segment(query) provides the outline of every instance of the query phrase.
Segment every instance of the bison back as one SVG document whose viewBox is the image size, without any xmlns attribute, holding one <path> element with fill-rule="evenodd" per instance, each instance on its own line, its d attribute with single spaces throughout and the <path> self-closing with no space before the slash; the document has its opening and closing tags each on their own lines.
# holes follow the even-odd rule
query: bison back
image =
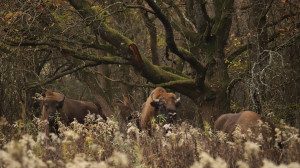
<svg viewBox="0 0 300 168">
<path fill-rule="evenodd" d="M 241 128 L 243 133 L 244 133 L 249 129 L 247 128 L 253 129 L 257 127 L 258 121 L 259 119 L 260 121 L 260 115 L 257 114 L 257 113 L 250 111 L 244 111 L 239 113 L 233 114 L 232 113 L 226 114 L 221 115 L 216 121 L 214 127 L 217 130 L 222 131 L 226 133 L 231 134 L 236 128 L 238 124 Z"/>
</svg>

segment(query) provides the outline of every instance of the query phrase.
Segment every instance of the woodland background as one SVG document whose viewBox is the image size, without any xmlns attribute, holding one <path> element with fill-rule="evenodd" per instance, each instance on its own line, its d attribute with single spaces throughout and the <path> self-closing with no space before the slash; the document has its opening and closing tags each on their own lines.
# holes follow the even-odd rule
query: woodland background
<svg viewBox="0 0 300 168">
<path fill-rule="evenodd" d="M 227 0 L 174 0 L 128 0 L 124 1 L 110 0 L 105 1 L 89 0 L 22 0 L 8 1 L 2 0 L 0 6 L 0 109 L 2 137 L 6 123 L 19 123 L 19 134 L 15 138 L 32 131 L 33 120 L 41 116 L 41 103 L 35 99 L 37 93 L 43 94 L 47 89 L 60 92 L 73 99 L 98 101 L 107 115 L 121 123 L 127 123 L 122 116 L 120 103 L 129 108 L 131 112 L 140 112 L 142 106 L 152 89 L 161 85 L 181 97 L 181 106 L 177 112 L 179 123 L 186 122 L 196 128 L 206 129 L 206 123 L 211 125 L 217 117 L 224 113 L 251 110 L 268 117 L 277 125 L 283 120 L 289 125 L 299 129 L 300 125 L 300 78 L 299 34 L 300 20 L 299 11 L 300 5 L 297 0 Z M 13 139 L 14 134 L 5 140 Z"/>
<path fill-rule="evenodd" d="M 19 119 L 28 120 L 40 115 L 40 104 L 31 98 L 37 93 L 44 93 L 46 89 L 50 89 L 61 92 L 74 99 L 93 100 L 97 98 L 110 114 L 113 110 L 112 102 L 123 102 L 128 99 L 127 103 L 135 110 L 140 111 L 142 105 L 151 90 L 156 86 L 163 86 L 181 95 L 183 108 L 178 113 L 180 118 L 184 120 L 189 119 L 194 123 L 201 123 L 202 117 L 206 121 L 212 121 L 222 113 L 237 112 L 244 110 L 251 110 L 265 115 L 271 112 L 275 114 L 277 120 L 283 119 L 290 124 L 298 128 L 300 127 L 299 102 L 299 5 L 296 1 L 273 0 L 259 1 L 252 0 L 233 1 L 159 1 L 155 2 L 133 1 L 31 1 L 1 1 L 1 37 L 0 50 L 1 54 L 0 75 L 0 115 L 5 117 L 11 122 Z M 129 49 L 129 44 L 135 44 L 146 63 L 140 67 L 133 57 Z M 150 7 L 148 3 L 155 5 L 155 10 Z"/>
</svg>

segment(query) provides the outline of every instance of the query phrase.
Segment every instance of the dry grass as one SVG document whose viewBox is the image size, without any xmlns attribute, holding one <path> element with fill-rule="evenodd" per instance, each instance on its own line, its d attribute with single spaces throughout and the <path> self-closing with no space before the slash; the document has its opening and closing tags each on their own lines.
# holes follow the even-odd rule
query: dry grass
<svg viewBox="0 0 300 168">
<path fill-rule="evenodd" d="M 164 126 L 154 125 L 155 132 L 151 138 L 146 133 L 140 132 L 133 123 L 129 123 L 125 132 L 120 132 L 119 124 L 116 121 L 109 119 L 106 123 L 100 118 L 91 115 L 87 116 L 85 124 L 81 124 L 74 122 L 67 127 L 61 123 L 59 127 L 59 134 L 50 134 L 50 137 L 46 137 L 41 128 L 45 123 L 36 118 L 32 124 L 10 124 L 1 119 L 0 125 L 0 144 L 1 148 L 0 153 L 0 167 L 9 167 L 13 168 L 24 167 L 77 167 L 75 168 L 110 167 L 124 168 L 131 167 L 178 167 L 182 168 L 186 167 L 201 168 L 211 167 L 214 168 L 236 167 L 243 168 L 271 167 L 290 168 L 300 167 L 300 140 L 298 130 L 281 123 L 281 130 L 277 130 L 279 136 L 277 141 L 282 141 L 284 148 L 282 149 L 275 145 L 271 144 L 267 137 L 253 135 L 250 131 L 245 136 L 237 129 L 234 135 L 234 142 L 228 140 L 227 135 L 221 132 L 215 133 L 208 127 L 203 130 L 193 127 L 187 123 L 183 123 L 180 125 L 166 125 Z"/>
</svg>

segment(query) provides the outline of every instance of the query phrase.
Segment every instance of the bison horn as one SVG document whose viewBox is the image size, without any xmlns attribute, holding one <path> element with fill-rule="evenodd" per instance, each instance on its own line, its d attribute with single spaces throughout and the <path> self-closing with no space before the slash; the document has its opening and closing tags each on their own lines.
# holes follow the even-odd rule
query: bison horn
<svg viewBox="0 0 300 168">
<path fill-rule="evenodd" d="M 54 95 L 55 93 L 55 97 L 57 102 L 62 102 L 60 103 L 64 102 L 65 98 L 65 95 L 63 93 L 53 92 Z"/>
<path fill-rule="evenodd" d="M 180 97 L 176 99 L 175 102 L 176 103 L 180 101 Z"/>
<path fill-rule="evenodd" d="M 153 99 L 153 96 L 154 92 L 152 92 L 150 96 L 151 96 L 152 101 L 157 102 L 159 102 L 159 99 Z"/>
</svg>

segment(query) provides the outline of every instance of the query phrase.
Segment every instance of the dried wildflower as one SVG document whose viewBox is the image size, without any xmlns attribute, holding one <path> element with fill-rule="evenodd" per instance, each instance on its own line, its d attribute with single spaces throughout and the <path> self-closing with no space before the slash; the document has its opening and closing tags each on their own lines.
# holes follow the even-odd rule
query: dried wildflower
<svg viewBox="0 0 300 168">
<path fill-rule="evenodd" d="M 116 167 L 123 168 L 123 167 L 127 167 L 129 166 L 129 162 L 126 154 L 119 152 L 114 151 L 111 157 L 107 159 L 108 164 L 113 165 Z"/>
<path fill-rule="evenodd" d="M 233 138 L 234 138 L 236 142 L 240 142 L 244 139 L 246 138 L 245 134 L 242 133 L 242 129 L 240 125 L 237 125 L 237 126 L 233 132 L 232 131 Z"/>
<path fill-rule="evenodd" d="M 213 162 L 214 162 L 214 159 L 207 153 L 206 152 L 202 152 L 200 155 L 200 161 L 202 162 L 199 162 L 203 165 L 208 165 Z"/>
<path fill-rule="evenodd" d="M 189 168 L 204 168 L 204 166 L 203 166 L 197 161 L 195 162 L 194 162 L 192 166 Z"/>
<path fill-rule="evenodd" d="M 56 151 L 56 148 L 52 146 L 47 146 L 47 150 L 54 152 Z"/>
<path fill-rule="evenodd" d="M 57 167 L 65 167 L 65 163 L 61 160 L 59 159 L 57 162 Z"/>
<path fill-rule="evenodd" d="M 130 123 L 129 122 L 128 127 L 129 127 L 127 131 L 127 138 L 129 139 L 133 139 L 138 141 L 138 143 L 140 138 L 139 135 L 139 129 L 135 126 Z"/>
<path fill-rule="evenodd" d="M 45 163 L 40 159 L 35 156 L 32 150 L 36 145 L 36 143 L 32 138 L 30 135 L 25 135 L 18 141 L 11 141 L 3 147 L 7 150 L 5 151 L 0 151 L 0 162 L 2 165 L 6 165 L 8 167 L 39 167 L 44 168 L 42 167 L 47 167 Z"/>
<path fill-rule="evenodd" d="M 257 156 L 260 150 L 260 146 L 256 143 L 249 141 L 248 140 L 245 144 L 245 154 L 244 154 L 246 158 L 250 157 L 251 156 Z"/>
<path fill-rule="evenodd" d="M 79 135 L 72 130 L 70 130 L 63 132 L 63 133 L 65 137 L 65 140 L 68 140 L 75 141 L 79 139 Z"/>
<path fill-rule="evenodd" d="M 77 121 L 78 120 L 74 120 L 70 125 L 71 125 L 73 131 L 77 133 L 78 134 L 82 134 L 84 131 L 85 126 Z"/>
<path fill-rule="evenodd" d="M 60 144 L 61 143 L 61 139 L 55 134 L 54 133 L 50 133 L 50 135 L 52 142 L 56 144 Z"/>
<path fill-rule="evenodd" d="M 208 153 L 204 152 L 203 151 L 200 155 L 200 162 L 198 162 L 198 161 L 194 163 L 191 167 L 192 168 L 202 168 L 206 167 L 217 168 L 227 168 L 228 166 L 226 162 L 222 159 L 219 157 L 215 159 L 212 158 Z"/>
<path fill-rule="evenodd" d="M 201 133 L 195 128 L 194 127 L 190 127 L 190 130 L 189 131 L 191 135 L 196 136 L 198 137 Z"/>
<path fill-rule="evenodd" d="M 260 128 L 265 124 L 263 124 L 262 120 L 258 120 L 258 127 Z"/>
<path fill-rule="evenodd" d="M 181 147 L 186 144 L 190 144 L 188 143 L 192 142 L 192 136 L 187 132 L 185 135 L 181 136 L 179 142 L 178 141 L 178 146 Z"/>
<path fill-rule="evenodd" d="M 67 131 L 70 130 L 69 127 L 68 127 L 65 125 L 60 121 L 58 121 L 59 128 L 58 129 L 59 132 L 62 133 Z M 74 120 L 76 120 L 75 118 Z"/>
<path fill-rule="evenodd" d="M 124 144 L 123 134 L 118 131 L 114 133 L 116 134 L 115 135 L 113 140 L 113 144 L 117 145 L 121 146 L 120 145 Z"/>
<path fill-rule="evenodd" d="M 65 144 L 69 144 L 73 142 L 74 142 L 79 139 L 79 135 L 77 134 L 72 130 L 70 130 L 62 132 L 64 136 L 64 140 L 62 142 Z"/>
<path fill-rule="evenodd" d="M 48 139 L 48 138 L 44 132 L 39 132 L 37 138 L 37 143 L 42 145 L 45 144 Z"/>
<path fill-rule="evenodd" d="M 108 128 L 112 130 L 119 130 L 118 123 L 112 120 L 108 119 L 107 122 Z"/>
<path fill-rule="evenodd" d="M 91 124 L 95 121 L 96 117 L 94 113 L 92 115 L 90 112 L 85 116 L 84 121 L 84 123 L 87 124 Z"/>
<path fill-rule="evenodd" d="M 48 160 L 49 161 L 46 161 L 47 166 L 48 164 L 48 168 L 55 168 L 56 166 L 55 162 L 54 164 L 52 160 Z"/>
<path fill-rule="evenodd" d="M 247 130 L 247 135 L 248 137 L 252 137 L 254 135 L 251 129 L 249 127 Z"/>
<path fill-rule="evenodd" d="M 293 163 L 289 163 L 287 166 L 287 168 L 300 168 L 300 164 L 296 162 L 291 162 Z"/>
<path fill-rule="evenodd" d="M 36 145 L 36 143 L 33 139 L 31 135 L 26 134 L 24 135 L 23 135 L 21 139 L 20 138 L 19 143 L 23 144 L 25 147 L 25 145 L 29 147 L 30 147 L 30 149 L 34 148 Z"/>
<path fill-rule="evenodd" d="M 237 161 L 236 165 L 240 168 L 249 168 L 249 165 L 245 162 L 238 160 L 240 161 Z"/>
<path fill-rule="evenodd" d="M 5 167 L 14 168 L 20 168 L 22 167 L 20 163 L 14 159 L 12 155 L 4 151 L 0 150 L 0 165 Z"/>
<path fill-rule="evenodd" d="M 171 125 L 169 124 L 164 124 L 163 127 L 165 130 L 171 130 Z"/>
<path fill-rule="evenodd" d="M 225 133 L 222 131 L 218 131 L 217 134 L 217 136 L 220 142 L 228 141 L 227 140 L 227 133 Z"/>
<path fill-rule="evenodd" d="M 42 160 L 34 156 L 32 157 L 23 157 L 22 166 L 23 167 L 39 168 L 46 168 L 47 166 Z"/>
<path fill-rule="evenodd" d="M 162 138 L 161 141 L 163 148 L 167 149 L 171 149 L 172 147 L 172 146 L 168 141 L 167 142 L 165 138 Z"/>
<path fill-rule="evenodd" d="M 49 121 L 47 120 L 41 120 L 40 118 L 34 117 L 33 122 L 37 125 L 38 131 L 42 131 L 41 132 L 45 131 L 45 126 L 49 124 Z"/>
<path fill-rule="evenodd" d="M 228 141 L 225 143 L 231 148 L 235 148 L 236 144 L 234 142 Z"/>
<path fill-rule="evenodd" d="M 127 133 L 128 134 L 134 133 L 136 136 L 139 132 L 139 129 L 136 127 L 134 126 L 132 126 L 128 128 Z"/>
<path fill-rule="evenodd" d="M 72 162 L 67 163 L 65 167 L 70 168 L 93 168 L 100 167 L 98 162 L 92 161 L 87 161 L 85 155 L 83 154 L 77 154 L 73 160 L 72 161 Z M 106 165 L 102 163 L 101 166 L 101 167 L 103 166 L 105 168 L 106 166 Z"/>
<path fill-rule="evenodd" d="M 176 134 L 170 131 L 168 131 L 168 134 L 167 132 L 166 137 L 173 138 L 173 139 L 176 138 Z"/>
<path fill-rule="evenodd" d="M 261 132 L 257 137 L 256 139 L 259 143 L 263 143 L 264 139 L 263 140 L 263 136 Z"/>
<path fill-rule="evenodd" d="M 276 168 L 277 166 L 271 161 L 265 159 L 263 160 L 263 164 L 262 168 Z"/>
</svg>

